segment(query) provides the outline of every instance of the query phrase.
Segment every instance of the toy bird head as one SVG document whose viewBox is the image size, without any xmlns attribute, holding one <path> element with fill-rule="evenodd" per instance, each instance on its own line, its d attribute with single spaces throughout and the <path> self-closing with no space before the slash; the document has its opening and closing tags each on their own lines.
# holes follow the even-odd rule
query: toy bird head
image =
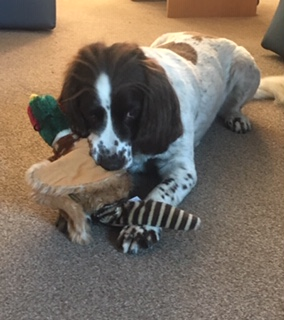
<svg viewBox="0 0 284 320">
<path fill-rule="evenodd" d="M 55 140 L 59 135 L 63 136 L 71 132 L 69 125 L 55 98 L 49 95 L 37 95 L 33 94 L 35 95 L 31 95 L 29 104 L 28 109 L 28 114 L 31 122 L 34 128 L 38 132 L 48 145 L 52 146 Z"/>
</svg>

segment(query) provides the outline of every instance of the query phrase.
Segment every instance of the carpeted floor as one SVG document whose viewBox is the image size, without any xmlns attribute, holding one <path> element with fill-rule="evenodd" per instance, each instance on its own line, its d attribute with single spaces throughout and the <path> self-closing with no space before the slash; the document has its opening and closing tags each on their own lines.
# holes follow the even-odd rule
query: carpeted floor
<svg viewBox="0 0 284 320">
<path fill-rule="evenodd" d="M 283 74 L 283 61 L 276 55 L 261 48 L 260 43 L 278 4 L 278 0 L 261 0 L 256 18 L 166 19 L 166 1 L 133 2 L 129 0 L 58 0 L 57 27 L 53 32 L 32 32 L 0 31 L 0 213 L 0 262 L 0 319 L 7 320 L 77 320 L 106 319 L 221 320 L 284 320 L 284 223 L 284 109 L 270 101 L 250 103 L 245 109 L 253 124 L 253 132 L 240 136 L 229 131 L 216 121 L 196 151 L 196 161 L 199 177 L 198 185 L 180 206 L 202 217 L 203 227 L 195 233 L 167 231 L 163 233 L 161 242 L 152 249 L 135 256 L 125 255 L 117 251 L 114 242 L 116 231 L 100 226 L 93 226 L 94 242 L 88 246 L 74 245 L 55 229 L 56 212 L 33 203 L 24 180 L 24 173 L 30 165 L 49 156 L 51 151 L 33 130 L 25 113 L 30 93 L 49 93 L 58 96 L 66 64 L 82 44 L 103 39 L 109 43 L 119 41 L 134 41 L 147 46 L 160 34 L 171 31 L 193 30 L 231 38 L 247 48 L 254 56 L 264 75 Z M 145 191 L 144 185 L 140 185 L 141 192 Z"/>
</svg>

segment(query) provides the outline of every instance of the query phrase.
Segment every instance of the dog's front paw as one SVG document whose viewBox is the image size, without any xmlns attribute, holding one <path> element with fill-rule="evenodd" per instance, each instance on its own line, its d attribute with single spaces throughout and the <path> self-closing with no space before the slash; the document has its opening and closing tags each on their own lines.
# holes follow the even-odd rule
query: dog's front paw
<svg viewBox="0 0 284 320">
<path fill-rule="evenodd" d="M 160 239 L 161 228 L 148 226 L 126 225 L 121 231 L 118 238 L 118 244 L 120 249 L 125 253 L 129 253 L 134 254 L 138 253 L 139 249 L 143 248 L 147 248 L 151 247 L 154 243 L 158 242 Z"/>
<path fill-rule="evenodd" d="M 238 133 L 245 133 L 249 131 L 251 131 L 251 125 L 249 120 L 246 116 L 242 114 L 237 114 L 239 115 L 232 115 L 226 118 L 225 123 L 228 128 L 232 131 Z"/>
</svg>

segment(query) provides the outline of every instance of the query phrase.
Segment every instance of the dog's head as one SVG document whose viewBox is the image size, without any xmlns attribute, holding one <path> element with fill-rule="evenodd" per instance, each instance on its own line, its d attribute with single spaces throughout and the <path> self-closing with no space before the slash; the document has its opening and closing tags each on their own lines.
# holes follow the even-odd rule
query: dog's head
<svg viewBox="0 0 284 320">
<path fill-rule="evenodd" d="M 167 150 L 168 146 L 182 134 L 179 103 L 176 95 L 163 69 L 154 60 L 147 58 L 141 49 L 134 44 L 120 43 L 108 46 L 102 43 L 95 43 L 82 48 L 70 65 L 67 71 L 59 101 L 62 109 L 66 114 L 69 120 L 73 131 L 81 137 L 88 137 L 91 148 L 91 154 L 97 163 L 108 170 L 116 170 L 131 167 L 133 154 L 138 153 L 153 155 L 161 153 Z"/>
</svg>

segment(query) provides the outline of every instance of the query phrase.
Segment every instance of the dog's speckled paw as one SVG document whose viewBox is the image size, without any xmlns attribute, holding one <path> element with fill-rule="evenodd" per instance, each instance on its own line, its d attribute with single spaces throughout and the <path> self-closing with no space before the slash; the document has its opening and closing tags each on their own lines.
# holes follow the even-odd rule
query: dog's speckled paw
<svg viewBox="0 0 284 320">
<path fill-rule="evenodd" d="M 160 239 L 161 228 L 156 227 L 146 226 L 128 225 L 123 228 L 120 233 L 118 239 L 118 245 L 121 250 L 125 253 L 137 254 L 140 248 L 147 248 L 151 247 L 154 243 L 158 242 Z"/>
</svg>

